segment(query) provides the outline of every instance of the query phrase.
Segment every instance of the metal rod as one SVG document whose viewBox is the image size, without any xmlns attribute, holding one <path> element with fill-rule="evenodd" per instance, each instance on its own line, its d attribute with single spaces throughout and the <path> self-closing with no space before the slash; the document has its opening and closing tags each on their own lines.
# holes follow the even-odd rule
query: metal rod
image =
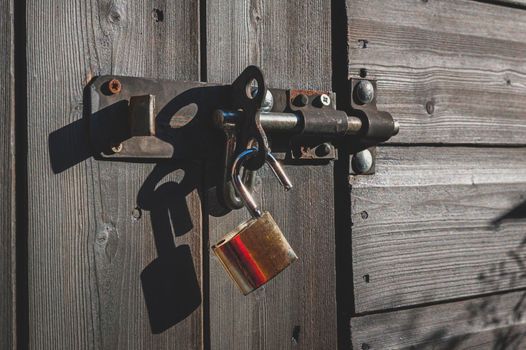
<svg viewBox="0 0 526 350">
<path fill-rule="evenodd" d="M 261 124 L 266 131 L 271 132 L 287 132 L 295 130 L 299 127 L 300 123 L 300 116 L 294 113 L 278 113 L 272 112 L 270 113 L 259 113 L 260 120 Z M 348 124 L 348 128 L 345 135 L 352 135 L 356 134 L 360 131 L 362 127 L 362 123 L 360 119 L 352 116 L 348 116 L 347 119 Z"/>
<path fill-rule="evenodd" d="M 286 132 L 291 131 L 298 128 L 300 124 L 300 116 L 293 113 L 276 112 L 264 113 L 260 112 L 259 116 L 261 124 L 265 131 L 272 132 Z"/>
<path fill-rule="evenodd" d="M 274 112 L 259 112 L 260 123 L 265 131 L 271 133 L 286 133 L 291 132 L 296 133 L 300 133 L 301 121 L 301 115 L 296 113 Z M 223 122 L 231 123 L 235 123 L 241 119 L 241 112 L 235 111 L 231 111 L 217 110 L 214 115 L 217 125 L 222 125 Z M 348 128 L 345 134 L 348 135 L 353 135 L 359 133 L 362 127 L 362 123 L 360 119 L 352 116 L 347 116 Z"/>
<path fill-rule="evenodd" d="M 362 122 L 359 118 L 351 116 L 348 116 L 347 119 L 348 124 L 348 128 L 346 132 L 346 135 L 354 135 L 358 133 L 359 133 L 362 128 Z"/>
</svg>

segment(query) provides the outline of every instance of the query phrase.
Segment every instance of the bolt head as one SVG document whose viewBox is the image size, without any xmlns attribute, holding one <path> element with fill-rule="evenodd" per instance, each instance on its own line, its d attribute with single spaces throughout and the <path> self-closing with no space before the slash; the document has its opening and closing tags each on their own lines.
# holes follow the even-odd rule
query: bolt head
<svg viewBox="0 0 526 350">
<path fill-rule="evenodd" d="M 265 97 L 262 103 L 261 108 L 260 110 L 263 112 L 269 112 L 272 110 L 274 102 L 273 96 L 271 92 L 267 88 L 266 92 Z"/>
<path fill-rule="evenodd" d="M 323 106 L 327 107 L 331 105 L 331 98 L 326 94 L 322 94 L 320 97 L 320 101 L 322 105 Z"/>
<path fill-rule="evenodd" d="M 357 174 L 364 174 L 368 172 L 372 169 L 373 163 L 373 158 L 372 153 L 368 150 L 367 149 L 362 151 L 355 154 L 352 159 L 351 164 L 353 171 Z"/>
<path fill-rule="evenodd" d="M 300 94 L 295 97 L 293 102 L 295 106 L 300 107 L 305 107 L 309 102 L 308 96 L 304 94 Z"/>
<path fill-rule="evenodd" d="M 270 112 L 272 109 L 274 102 L 273 96 L 269 89 L 266 89 L 266 93 L 264 98 L 262 102 L 260 110 L 263 112 Z M 250 88 L 251 96 L 255 97 L 258 93 L 258 87 L 256 86 L 251 86 Z"/>
<path fill-rule="evenodd" d="M 316 148 L 315 153 L 318 157 L 323 157 L 328 156 L 331 152 L 333 148 L 333 147 L 331 144 L 327 143 L 323 143 Z"/>
<path fill-rule="evenodd" d="M 362 104 L 368 104 L 372 102 L 374 98 L 375 93 L 373 84 L 370 81 L 366 80 L 361 80 L 355 87 L 355 98 L 357 103 Z"/>
</svg>

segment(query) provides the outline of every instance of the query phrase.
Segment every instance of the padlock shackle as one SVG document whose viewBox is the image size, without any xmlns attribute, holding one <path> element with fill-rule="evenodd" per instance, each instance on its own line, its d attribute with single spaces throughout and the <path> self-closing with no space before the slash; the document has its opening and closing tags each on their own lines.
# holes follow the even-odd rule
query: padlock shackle
<svg viewBox="0 0 526 350">
<path fill-rule="evenodd" d="M 258 218 L 262 217 L 262 212 L 259 208 L 252 195 L 243 182 L 241 178 L 241 168 L 246 160 L 256 156 L 260 151 L 256 148 L 250 148 L 240 153 L 234 161 L 232 167 L 232 182 L 236 191 L 253 217 Z M 292 184 L 283 169 L 281 165 L 271 153 L 265 151 L 265 161 L 269 166 L 274 174 L 278 179 L 287 192 L 292 188 Z"/>
</svg>

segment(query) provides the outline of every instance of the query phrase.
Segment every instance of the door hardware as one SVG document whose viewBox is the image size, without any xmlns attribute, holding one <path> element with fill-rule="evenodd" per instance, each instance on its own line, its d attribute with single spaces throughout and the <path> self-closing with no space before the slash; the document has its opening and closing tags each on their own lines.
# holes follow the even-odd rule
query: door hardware
<svg viewBox="0 0 526 350">
<path fill-rule="evenodd" d="M 336 93 L 326 91 L 270 89 L 262 97 L 257 110 L 242 110 L 234 98 L 236 86 L 199 82 L 160 80 L 119 76 L 101 76 L 93 80 L 88 90 L 91 110 L 89 115 L 90 139 L 93 151 L 98 159 L 157 162 L 163 159 L 215 158 L 220 145 L 224 143 L 225 124 L 232 124 L 235 133 L 242 131 L 236 124 L 246 119 L 249 114 L 255 114 L 263 130 L 269 135 L 273 150 L 278 158 L 292 161 L 333 159 L 337 157 L 333 144 L 349 141 L 353 146 L 351 154 L 385 141 L 398 133 L 398 124 L 388 112 L 378 111 L 376 107 L 376 81 L 362 79 L 350 79 L 351 102 L 347 111 L 336 110 Z M 236 87 L 251 95 L 260 86 L 267 91 L 261 71 L 255 65 L 247 68 L 242 74 L 257 82 L 258 86 Z"/>
<path fill-rule="evenodd" d="M 251 219 L 239 225 L 212 248 L 228 273 L 245 295 L 269 281 L 298 258 L 270 214 L 259 210 L 251 194 L 256 171 L 267 162 L 286 190 L 293 187 L 276 157 L 290 163 L 327 162 L 337 157 L 336 146 L 347 146 L 358 155 L 372 154 L 368 149 L 398 133 L 398 125 L 388 112 L 378 111 L 376 107 L 376 82 L 362 79 L 350 80 L 350 105 L 347 111 L 336 110 L 336 94 L 328 91 L 268 89 L 262 72 L 257 66 L 248 66 L 231 85 L 178 81 L 154 80 L 129 77 L 106 76 L 96 78 L 90 85 L 91 112 L 89 117 L 90 139 L 95 156 L 99 159 L 131 161 L 157 161 L 175 159 L 203 159 L 215 164 L 221 163 L 222 170 L 215 185 L 218 200 L 228 209 L 239 209 L 246 205 L 252 215 Z M 355 167 L 364 174 L 374 172 L 374 162 L 369 160 L 367 166 Z"/>
<path fill-rule="evenodd" d="M 263 73 L 257 66 L 248 66 L 231 85 L 182 81 L 158 80 L 118 76 L 102 76 L 93 80 L 88 90 L 91 103 L 89 120 L 92 149 L 97 159 L 156 162 L 166 159 L 223 159 L 221 180 L 218 187 L 223 205 L 230 209 L 238 209 L 244 206 L 230 182 L 232 161 L 244 150 L 256 144 L 262 155 L 268 153 L 272 143 L 272 150 L 278 159 L 290 162 L 327 161 L 337 157 L 335 145 L 347 145 L 353 154 L 370 148 L 373 159 L 375 153 L 372 147 L 398 133 L 398 125 L 389 113 L 376 108 L 376 81 L 362 79 L 350 79 L 350 104 L 346 111 L 336 110 L 336 94 L 331 91 L 267 89 Z M 248 163 L 243 176 L 249 189 L 254 181 L 253 171 L 263 165 L 263 157 L 258 157 L 259 161 L 252 160 Z M 374 159 L 373 164 L 365 169 L 362 174 L 374 174 Z"/>
<path fill-rule="evenodd" d="M 211 248 L 225 269 L 244 295 L 246 295 L 265 284 L 286 268 L 298 258 L 269 212 L 262 212 L 258 207 L 249 190 L 244 184 L 239 173 L 241 167 L 246 160 L 257 155 L 260 151 L 254 147 L 243 152 L 237 157 L 232 166 L 232 179 L 236 192 L 239 193 L 248 210 L 250 211 L 252 218 L 242 223 L 235 229 L 223 237 Z M 265 153 L 265 160 L 285 189 L 288 190 L 293 187 L 278 161 L 269 153 Z"/>
</svg>

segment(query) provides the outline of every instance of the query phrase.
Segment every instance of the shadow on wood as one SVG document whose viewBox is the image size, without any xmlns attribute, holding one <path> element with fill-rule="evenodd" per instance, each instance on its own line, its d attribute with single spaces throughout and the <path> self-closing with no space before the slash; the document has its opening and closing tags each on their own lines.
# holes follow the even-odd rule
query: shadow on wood
<svg viewBox="0 0 526 350">
<path fill-rule="evenodd" d="M 48 142 L 51 167 L 54 174 L 58 174 L 84 161 L 91 157 L 92 153 L 89 146 L 88 137 L 88 130 L 87 121 L 83 119 L 80 119 L 64 127 L 53 132 L 49 135 Z"/>
<path fill-rule="evenodd" d="M 175 236 L 182 236 L 193 229 L 191 214 L 186 201 L 186 197 L 201 186 L 202 177 L 195 163 L 175 160 L 168 160 L 156 166 L 144 182 L 137 196 L 138 210 L 150 211 L 151 222 L 158 258 L 151 262 L 142 272 L 140 276 L 152 332 L 156 334 L 161 333 L 183 320 L 195 311 L 201 304 L 201 290 L 189 245 L 176 246 L 174 240 Z M 76 121 L 50 134 L 48 141 L 52 171 L 56 174 L 60 173 L 87 159 L 93 155 L 88 136 L 88 124 L 85 118 Z M 122 124 L 122 116 L 125 115 L 126 102 L 122 101 L 108 107 L 98 116 L 103 126 L 102 130 L 111 131 L 116 124 Z M 183 176 L 177 181 L 161 181 L 169 175 L 173 178 L 181 174 Z"/>
<path fill-rule="evenodd" d="M 181 236 L 190 231 L 193 227 L 190 213 L 186 203 L 186 196 L 199 186 L 200 176 L 192 171 L 197 168 L 191 164 L 184 164 L 180 162 L 157 165 L 148 177 L 139 191 L 137 199 L 138 208 L 150 211 L 152 226 L 158 257 L 141 272 L 141 279 L 145 300 L 149 315 L 151 328 L 153 333 L 161 333 L 187 317 L 201 305 L 201 292 L 189 245 L 175 246 L 174 236 Z M 159 185 L 164 177 L 175 172 L 176 175 L 183 175 L 179 182 L 170 181 Z"/>
<path fill-rule="evenodd" d="M 513 208 L 510 211 L 499 217 L 492 222 L 493 225 L 496 226 L 500 225 L 502 222 L 509 221 L 524 219 L 526 219 L 526 201 Z"/>
<path fill-rule="evenodd" d="M 526 345 L 526 293 L 523 288 L 526 277 L 526 232 L 524 232 L 524 219 L 526 219 L 526 202 L 521 202 L 524 197 L 519 197 L 519 204 L 503 213 L 500 208 L 498 217 L 489 217 L 482 225 L 496 237 L 495 241 L 487 241 L 477 244 L 473 244 L 472 249 L 481 249 L 479 254 L 482 258 L 472 277 L 476 278 L 478 290 L 470 294 L 460 295 L 456 300 L 434 299 L 432 292 L 424 300 L 433 300 L 431 304 L 355 317 L 351 318 L 351 334 L 354 347 L 364 349 L 471 349 L 524 349 Z M 500 252 L 498 259 L 485 255 L 486 249 L 499 240 L 499 235 L 505 235 L 513 227 L 520 231 L 511 238 L 514 245 Z M 437 279 L 432 285 L 437 289 L 444 288 L 444 279 Z M 395 305 L 400 305 L 398 298 L 404 294 L 389 296 Z M 458 270 L 451 268 L 451 276 L 458 274 Z"/>
</svg>

